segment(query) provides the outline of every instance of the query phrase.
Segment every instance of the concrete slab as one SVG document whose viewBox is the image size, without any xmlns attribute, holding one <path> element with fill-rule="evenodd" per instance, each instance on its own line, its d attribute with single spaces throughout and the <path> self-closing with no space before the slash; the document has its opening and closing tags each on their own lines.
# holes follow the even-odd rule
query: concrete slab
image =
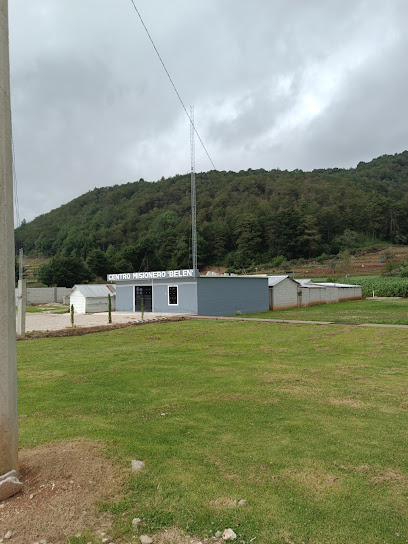
<svg viewBox="0 0 408 544">
<path fill-rule="evenodd" d="M 321 321 L 288 320 L 279 319 L 259 318 L 231 317 L 207 316 L 201 316 L 192 315 L 188 316 L 184 316 L 188 319 L 216 320 L 223 321 L 237 321 L 260 322 L 271 323 L 294 324 L 321 325 L 331 325 L 352 326 L 363 327 L 386 328 L 408 329 L 408 325 L 372 323 L 357 323 L 343 322 Z"/>
<path fill-rule="evenodd" d="M 21 489 L 23 484 L 18 480 L 16 470 L 12 470 L 5 474 L 0 477 L 0 501 L 5 500 L 19 492 Z"/>
<path fill-rule="evenodd" d="M 26 313 L 26 331 L 47 331 L 60 330 L 71 327 L 70 313 L 59 314 L 43 312 L 37 313 Z M 108 325 L 108 311 L 94 314 L 75 314 L 75 320 L 74 322 L 76 327 L 90 327 L 95 326 Z M 112 324 L 133 322 L 141 322 L 141 312 L 136 312 L 127 313 L 125 312 L 112 312 Z M 174 317 L 182 317 L 183 314 L 145 312 L 143 321 L 145 322 Z"/>
</svg>

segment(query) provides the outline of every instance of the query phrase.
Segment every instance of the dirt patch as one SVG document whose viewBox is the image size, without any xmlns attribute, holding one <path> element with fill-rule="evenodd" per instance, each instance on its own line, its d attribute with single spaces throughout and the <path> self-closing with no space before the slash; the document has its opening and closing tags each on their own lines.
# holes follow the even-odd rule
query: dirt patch
<svg viewBox="0 0 408 544">
<path fill-rule="evenodd" d="M 353 398 L 329 398 L 327 402 L 332 405 L 337 406 L 343 406 L 353 408 L 365 408 L 369 405 L 368 404 L 360 400 Z"/>
<path fill-rule="evenodd" d="M 407 476 L 397 470 L 391 469 L 387 469 L 380 472 L 375 476 L 371 478 L 371 482 L 375 484 L 383 483 L 396 484 L 402 484 L 406 485 L 408 481 Z"/>
<path fill-rule="evenodd" d="M 290 471 L 286 471 L 281 475 L 285 478 L 288 478 L 312 492 L 319 495 L 325 492 L 333 490 L 338 488 L 340 484 L 340 478 L 334 474 L 315 469 L 305 469 L 305 470 L 294 472 Z"/>
<path fill-rule="evenodd" d="M 0 504 L 0 539 L 9 531 L 14 534 L 10 540 L 13 544 L 25 544 L 41 540 L 54 543 L 67 543 L 68 537 L 85 530 L 109 530 L 110 523 L 107 515 L 96 517 L 96 505 L 102 501 L 112 499 L 118 495 L 123 486 L 123 477 L 118 468 L 100 454 L 101 445 L 81 440 L 76 441 L 53 443 L 30 450 L 22 450 L 19 455 L 20 463 L 20 479 L 24 484 L 21 492 Z"/>
<path fill-rule="evenodd" d="M 369 465 L 365 464 L 361 465 L 360 465 L 352 467 L 353 470 L 358 473 L 363 473 L 368 472 L 372 469 L 371 468 Z"/>
<path fill-rule="evenodd" d="M 233 508 L 237 506 L 237 501 L 234 499 L 223 497 L 210 501 L 209 506 L 215 508 Z"/>
<path fill-rule="evenodd" d="M 371 471 L 372 471 L 372 467 L 368 464 L 364 464 L 356 466 L 352 465 L 347 465 L 339 464 L 335 461 L 334 464 L 337 468 L 341 470 L 354 472 L 359 474 L 363 473 L 367 473 Z"/>
<path fill-rule="evenodd" d="M 171 528 L 156 534 L 152 537 L 155 544 L 199 544 L 199 542 L 208 542 L 208 539 L 201 540 L 186 534 L 182 531 L 176 528 Z M 212 544 L 216 544 L 222 542 L 222 539 L 216 539 L 212 538 L 211 541 Z"/>
</svg>

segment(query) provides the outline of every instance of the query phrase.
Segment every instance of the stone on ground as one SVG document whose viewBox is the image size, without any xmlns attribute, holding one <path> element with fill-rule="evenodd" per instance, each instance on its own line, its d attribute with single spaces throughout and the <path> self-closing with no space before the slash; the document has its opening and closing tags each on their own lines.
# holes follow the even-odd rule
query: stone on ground
<svg viewBox="0 0 408 544">
<path fill-rule="evenodd" d="M 144 469 L 145 465 L 144 461 L 138 460 L 132 460 L 131 464 L 133 472 L 134 471 L 140 471 Z"/>
<path fill-rule="evenodd" d="M 141 535 L 140 538 L 141 544 L 151 544 L 153 541 L 149 536 L 145 535 Z"/>
<path fill-rule="evenodd" d="M 228 541 L 235 540 L 237 536 L 234 531 L 230 528 L 226 529 L 225 529 L 222 536 L 223 540 Z"/>
<path fill-rule="evenodd" d="M 140 524 L 141 523 L 141 519 L 139 518 L 133 518 L 132 522 L 132 526 L 136 526 Z"/>
<path fill-rule="evenodd" d="M 246 504 L 247 500 L 246 499 L 242 499 L 238 501 L 238 505 L 239 505 L 241 506 Z"/>
<path fill-rule="evenodd" d="M 22 483 L 18 480 L 16 471 L 13 470 L 0 477 L 0 501 L 4 500 L 12 496 L 20 491 L 22 487 Z"/>
</svg>

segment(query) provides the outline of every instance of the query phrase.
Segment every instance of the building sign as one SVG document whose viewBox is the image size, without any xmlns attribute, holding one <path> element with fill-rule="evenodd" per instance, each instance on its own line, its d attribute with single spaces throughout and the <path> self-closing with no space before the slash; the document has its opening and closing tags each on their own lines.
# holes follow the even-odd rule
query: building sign
<svg viewBox="0 0 408 544">
<path fill-rule="evenodd" d="M 184 278 L 195 277 L 193 269 L 185 269 L 181 270 L 158 271 L 144 272 L 123 273 L 119 274 L 107 274 L 107 281 L 114 281 L 112 282 L 121 281 L 142 280 L 165 279 L 171 279 Z"/>
</svg>

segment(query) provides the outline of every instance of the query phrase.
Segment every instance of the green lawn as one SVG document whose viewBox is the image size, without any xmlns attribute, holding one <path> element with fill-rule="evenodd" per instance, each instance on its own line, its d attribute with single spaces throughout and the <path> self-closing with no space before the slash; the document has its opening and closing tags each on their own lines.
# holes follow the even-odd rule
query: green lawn
<svg viewBox="0 0 408 544">
<path fill-rule="evenodd" d="M 46 305 L 31 305 L 26 307 L 26 311 L 27 313 L 31 313 L 50 312 L 58 314 L 63 314 L 68 312 L 69 310 L 69 306 L 59 305 L 54 306 Z"/>
<path fill-rule="evenodd" d="M 395 299 L 373 300 L 365 300 L 349 301 L 332 304 L 326 304 L 294 309 L 290 309 L 279 311 L 246 314 L 242 317 L 253 317 L 277 319 L 294 320 L 327 321 L 345 323 L 374 323 L 397 324 L 408 324 L 408 299 Z"/>
<path fill-rule="evenodd" d="M 161 527 L 175 525 L 200 538 L 230 526 L 238 535 L 237 543 L 256 538 L 255 543 L 356 544 L 407 543 L 408 458 L 407 453 L 408 403 L 408 330 L 274 324 L 257 322 L 188 321 L 128 328 L 78 337 L 43 339 L 18 342 L 20 437 L 20 447 L 31 447 L 52 441 L 84 437 L 101 442 L 108 453 L 127 469 L 132 458 L 146 461 L 146 471 L 130 477 L 121 501 L 104 507 L 114 512 L 116 521 L 112 540 L 123 533 L 126 543 L 132 534 L 153 533 Z M 140 530 L 130 527 L 134 516 L 144 518 Z M 247 499 L 246 506 L 230 507 L 229 500 Z"/>
</svg>

